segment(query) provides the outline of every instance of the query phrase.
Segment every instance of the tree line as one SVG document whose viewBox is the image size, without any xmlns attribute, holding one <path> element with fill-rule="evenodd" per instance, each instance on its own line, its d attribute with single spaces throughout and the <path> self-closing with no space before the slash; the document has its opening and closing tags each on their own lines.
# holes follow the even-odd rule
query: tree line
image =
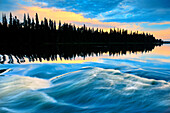
<svg viewBox="0 0 170 113">
<path fill-rule="evenodd" d="M 2 44 L 22 44 L 39 44 L 54 43 L 52 44 L 61 43 L 65 44 L 68 43 L 76 43 L 80 44 L 87 43 L 97 44 L 118 43 L 136 43 L 151 44 L 160 43 L 164 42 L 160 39 L 156 39 L 153 35 L 146 33 L 139 34 L 138 32 L 139 31 L 135 32 L 128 33 L 128 30 L 120 29 L 118 28 L 110 29 L 110 32 L 105 32 L 101 29 L 87 28 L 85 24 L 81 27 L 77 27 L 71 23 L 67 23 L 61 24 L 61 21 L 59 21 L 59 25 L 57 26 L 55 21 L 45 18 L 43 18 L 45 19 L 40 21 L 37 13 L 36 12 L 35 18 L 30 18 L 29 14 L 24 14 L 24 18 L 23 22 L 20 21 L 17 17 L 17 16 L 12 17 L 12 13 L 10 13 L 9 22 L 8 21 L 5 14 L 2 15 L 2 22 L 0 22 L 1 45 Z"/>
</svg>

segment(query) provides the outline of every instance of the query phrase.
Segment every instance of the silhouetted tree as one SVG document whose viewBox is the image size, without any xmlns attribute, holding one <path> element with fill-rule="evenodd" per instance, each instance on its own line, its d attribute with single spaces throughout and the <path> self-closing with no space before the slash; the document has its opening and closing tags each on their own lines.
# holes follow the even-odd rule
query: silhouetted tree
<svg viewBox="0 0 170 113">
<path fill-rule="evenodd" d="M 13 17 L 13 25 L 16 30 L 17 24 L 17 19 L 16 15 L 14 19 Z"/>
<path fill-rule="evenodd" d="M 28 27 L 27 26 L 26 14 L 24 12 L 24 28 Z"/>
<path fill-rule="evenodd" d="M 6 28 L 7 28 L 7 21 L 6 16 L 7 15 L 3 14 L 2 15 L 3 27 Z"/>
<path fill-rule="evenodd" d="M 34 31 L 34 24 L 35 26 L 34 19 L 35 18 L 32 18 L 32 22 L 31 26 Z"/>
<path fill-rule="evenodd" d="M 9 25 L 11 28 L 12 24 L 12 13 L 10 11 L 10 20 Z"/>
<path fill-rule="evenodd" d="M 18 28 L 20 28 L 20 23 L 19 18 L 18 20 L 16 16 L 16 23 Z"/>
<path fill-rule="evenodd" d="M 61 27 L 61 21 L 59 19 L 59 28 L 58 28 L 60 31 Z"/>
<path fill-rule="evenodd" d="M 54 21 L 54 30 L 56 30 L 56 21 Z"/>
<path fill-rule="evenodd" d="M 50 18 L 49 20 L 49 26 L 52 31 L 53 29 L 53 22 Z"/>
<path fill-rule="evenodd" d="M 39 23 L 38 14 L 36 12 L 36 18 L 35 16 L 36 22 L 36 29 L 38 29 L 39 25 Z"/>
<path fill-rule="evenodd" d="M 42 19 L 41 24 L 41 29 L 45 28 L 44 27 L 44 24 Z"/>
<path fill-rule="evenodd" d="M 46 18 L 44 18 L 44 21 L 45 29 L 48 30 L 48 22 Z"/>
<path fill-rule="evenodd" d="M 29 16 L 29 14 L 27 14 L 28 27 L 30 29 L 31 24 L 31 20 Z"/>
</svg>

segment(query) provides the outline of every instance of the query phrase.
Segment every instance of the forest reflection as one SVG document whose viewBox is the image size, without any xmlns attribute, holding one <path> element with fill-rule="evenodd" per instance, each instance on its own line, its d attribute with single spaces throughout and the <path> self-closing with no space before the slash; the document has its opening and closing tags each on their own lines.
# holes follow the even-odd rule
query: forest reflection
<svg viewBox="0 0 170 113">
<path fill-rule="evenodd" d="M 154 46 L 160 46 L 162 45 L 147 44 L 149 45 L 143 44 L 137 44 L 139 45 L 131 44 L 121 44 L 109 45 L 105 45 L 83 44 L 60 44 L 56 45 L 38 45 L 16 46 L 0 46 L 0 63 L 2 64 L 6 63 L 11 64 L 16 63 L 13 61 L 15 61 L 20 64 L 20 63 L 24 63 L 27 58 L 29 62 L 33 62 L 37 61 L 41 62 L 44 60 L 48 61 L 67 60 L 73 60 L 77 57 L 81 57 L 84 59 L 89 56 L 91 57 L 95 55 L 95 56 L 99 56 L 105 53 L 109 53 L 109 56 L 120 55 L 126 55 L 128 51 L 128 53 L 143 53 L 151 51 L 156 47 Z"/>
</svg>

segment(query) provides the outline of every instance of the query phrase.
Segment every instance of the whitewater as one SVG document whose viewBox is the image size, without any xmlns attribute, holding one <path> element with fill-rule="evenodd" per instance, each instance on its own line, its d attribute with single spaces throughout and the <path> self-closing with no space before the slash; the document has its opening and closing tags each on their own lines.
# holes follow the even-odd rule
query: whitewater
<svg viewBox="0 0 170 113">
<path fill-rule="evenodd" d="M 144 112 L 165 113 L 170 111 L 170 78 L 169 69 L 170 63 L 166 63 L 144 62 L 129 60 L 111 59 L 102 59 L 102 62 L 88 62 L 76 64 L 57 64 L 53 63 L 35 64 L 21 64 L 23 65 L 15 64 L 9 64 L 1 65 L 1 69 L 6 69 L 6 71 L 0 73 L 0 113 L 35 113 L 39 112 L 46 113 L 46 112 L 53 113 L 67 113 L 71 112 L 92 113 L 96 112 L 99 113 L 124 113 L 128 112 L 135 113 Z"/>
</svg>

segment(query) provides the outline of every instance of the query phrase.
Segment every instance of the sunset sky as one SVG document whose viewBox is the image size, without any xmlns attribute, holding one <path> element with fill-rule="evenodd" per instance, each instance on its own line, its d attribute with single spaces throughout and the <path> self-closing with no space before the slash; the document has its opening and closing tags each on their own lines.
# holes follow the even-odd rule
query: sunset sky
<svg viewBox="0 0 170 113">
<path fill-rule="evenodd" d="M 170 40 L 170 0 L 0 0 L 0 22 L 2 19 L 2 13 L 6 13 L 9 20 L 9 12 L 12 12 L 14 16 L 15 14 L 19 19 L 23 20 L 24 13 L 29 13 L 31 17 L 35 17 L 36 11 L 39 15 L 39 18 L 42 19 L 45 17 L 50 18 L 57 21 L 57 22 L 61 19 L 62 23 L 67 22 L 75 24 L 78 26 L 85 24 L 89 27 L 97 27 L 102 28 L 106 30 L 110 28 L 122 28 L 135 31 L 139 30 L 140 31 L 149 32 L 153 34 L 156 38 L 160 38 L 166 40 Z"/>
</svg>

